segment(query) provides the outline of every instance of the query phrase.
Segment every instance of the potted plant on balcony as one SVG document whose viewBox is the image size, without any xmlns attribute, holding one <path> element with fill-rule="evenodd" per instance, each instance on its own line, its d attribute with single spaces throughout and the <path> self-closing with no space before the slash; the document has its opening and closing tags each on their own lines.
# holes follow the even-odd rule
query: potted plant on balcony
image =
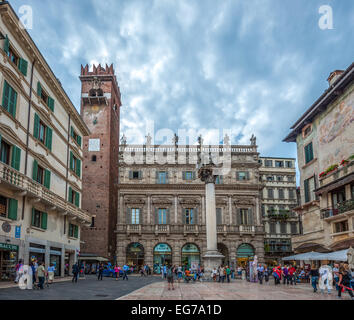
<svg viewBox="0 0 354 320">
<path fill-rule="evenodd" d="M 342 167 L 346 166 L 349 162 L 349 160 L 347 159 L 343 159 L 340 164 Z"/>
<path fill-rule="evenodd" d="M 337 170 L 339 166 L 338 164 L 333 164 L 335 165 L 332 165 L 325 170 L 325 173 L 328 174 L 329 174 Z"/>
<path fill-rule="evenodd" d="M 326 174 L 324 171 L 319 174 L 319 178 L 323 178 L 327 175 Z"/>
</svg>

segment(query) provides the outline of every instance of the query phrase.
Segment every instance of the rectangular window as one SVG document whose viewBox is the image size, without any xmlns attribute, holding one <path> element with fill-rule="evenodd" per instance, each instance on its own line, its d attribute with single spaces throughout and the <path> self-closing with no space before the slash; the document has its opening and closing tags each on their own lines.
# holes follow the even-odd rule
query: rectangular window
<svg viewBox="0 0 354 320">
<path fill-rule="evenodd" d="M 12 199 L 7 198 L 3 196 L 0 196 L 0 217 L 7 218 L 15 221 L 16 219 L 17 221 L 18 202 L 18 200 Z"/>
<path fill-rule="evenodd" d="M 267 189 L 268 193 L 268 198 L 273 199 L 274 197 L 274 190 L 272 189 Z"/>
<path fill-rule="evenodd" d="M 3 94 L 2 107 L 5 109 L 14 117 L 16 116 L 17 95 L 17 92 L 10 86 L 6 80 L 5 79 L 4 84 Z"/>
<path fill-rule="evenodd" d="M 187 171 L 185 172 L 184 173 L 184 178 L 185 180 L 189 180 L 190 181 L 195 179 L 195 173 L 192 171 Z"/>
<path fill-rule="evenodd" d="M 279 167 L 284 167 L 284 162 L 282 161 L 275 161 L 275 167 L 281 168 Z"/>
<path fill-rule="evenodd" d="M 282 182 L 283 180 L 283 176 L 277 176 L 277 180 L 278 182 Z"/>
<path fill-rule="evenodd" d="M 160 172 L 162 171 L 158 172 L 158 183 L 161 184 L 166 184 L 167 182 L 167 173 L 165 172 Z"/>
<path fill-rule="evenodd" d="M 273 223 L 268 224 L 270 225 L 270 233 L 275 234 L 276 234 L 276 224 L 272 222 Z"/>
<path fill-rule="evenodd" d="M 297 228 L 297 224 L 295 223 L 291 223 L 291 234 L 294 235 L 298 233 Z"/>
<path fill-rule="evenodd" d="M 216 221 L 217 225 L 222 225 L 222 208 L 216 208 Z"/>
<path fill-rule="evenodd" d="M 160 225 L 168 224 L 167 223 L 167 209 L 158 209 L 158 221 Z"/>
<path fill-rule="evenodd" d="M 71 151 L 70 153 L 70 170 L 71 170 L 79 177 L 81 177 L 81 160 L 79 160 Z"/>
<path fill-rule="evenodd" d="M 43 184 L 44 182 L 44 169 L 40 166 L 38 166 L 37 174 L 37 178 L 35 179 L 38 183 Z"/>
<path fill-rule="evenodd" d="M 140 209 L 131 209 L 131 224 L 137 225 L 141 223 L 139 221 L 140 215 Z"/>
<path fill-rule="evenodd" d="M 18 55 L 14 52 L 13 48 L 10 45 L 8 52 L 8 56 L 11 62 L 12 61 L 17 67 L 18 65 L 19 59 Z"/>
<path fill-rule="evenodd" d="M 240 209 L 240 224 L 243 225 L 250 225 L 249 216 L 249 210 L 247 209 Z"/>
<path fill-rule="evenodd" d="M 305 203 L 312 201 L 315 199 L 315 196 L 313 191 L 315 190 L 315 179 L 316 178 L 312 177 L 311 178 L 304 180 L 304 191 Z"/>
<path fill-rule="evenodd" d="M 289 189 L 289 199 L 294 199 L 295 198 L 295 194 L 294 189 Z"/>
<path fill-rule="evenodd" d="M 270 182 L 274 181 L 274 177 L 272 176 L 267 176 L 267 178 L 266 178 L 268 182 Z"/>
<path fill-rule="evenodd" d="M 292 168 L 292 161 L 286 161 L 285 163 L 287 168 Z"/>
<path fill-rule="evenodd" d="M 39 210 L 33 208 L 32 211 L 32 217 L 31 226 L 32 226 L 46 230 L 47 228 L 47 221 L 48 217 L 47 213 L 39 211 Z"/>
<path fill-rule="evenodd" d="M 237 180 L 240 181 L 245 180 L 249 180 L 249 172 L 245 171 L 246 172 L 240 171 L 236 173 L 237 175 Z"/>
<path fill-rule="evenodd" d="M 278 189 L 278 193 L 279 199 L 284 199 L 284 190 L 282 189 Z"/>
<path fill-rule="evenodd" d="M 45 143 L 46 127 L 46 125 L 41 121 L 40 120 L 39 127 L 39 140 L 43 143 Z"/>
<path fill-rule="evenodd" d="M 133 171 L 132 174 L 132 178 L 135 179 L 139 179 L 139 171 Z"/>
<path fill-rule="evenodd" d="M 190 225 L 194 224 L 194 210 L 192 209 L 185 209 L 185 224 Z"/>
<path fill-rule="evenodd" d="M 287 179 L 288 182 L 294 182 L 294 176 L 288 176 Z"/>
<path fill-rule="evenodd" d="M 69 231 L 68 233 L 69 237 L 75 238 L 78 239 L 78 227 L 77 225 L 69 224 Z"/>
<path fill-rule="evenodd" d="M 280 230 L 281 234 L 286 234 L 287 232 L 287 223 L 281 222 L 280 225 Z"/>
<path fill-rule="evenodd" d="M 215 184 L 218 185 L 223 184 L 223 176 L 221 175 L 216 177 L 216 181 Z"/>
<path fill-rule="evenodd" d="M 334 224 L 334 232 L 336 233 L 345 232 L 349 230 L 348 225 L 348 221 L 346 220 L 347 221 L 342 221 Z"/>
<path fill-rule="evenodd" d="M 8 165 L 10 165 L 10 154 L 11 146 L 5 142 L 5 141 L 0 138 L 1 140 L 0 161 Z"/>
<path fill-rule="evenodd" d="M 272 167 L 273 165 L 273 161 L 271 160 L 265 160 L 265 166 L 268 167 Z"/>
<path fill-rule="evenodd" d="M 306 164 L 313 160 L 314 156 L 313 155 L 313 147 L 312 142 L 310 143 L 309 144 L 305 146 L 304 150 L 305 154 L 305 162 Z"/>
<path fill-rule="evenodd" d="M 77 133 L 71 125 L 71 136 L 73 139 L 73 140 L 77 142 L 80 147 L 81 147 L 81 143 L 82 139 L 80 135 L 77 134 Z"/>
</svg>

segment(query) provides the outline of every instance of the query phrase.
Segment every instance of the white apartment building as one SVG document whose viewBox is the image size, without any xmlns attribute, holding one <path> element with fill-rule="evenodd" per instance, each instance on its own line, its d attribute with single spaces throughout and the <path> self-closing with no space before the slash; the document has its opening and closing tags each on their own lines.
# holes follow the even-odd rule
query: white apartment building
<svg viewBox="0 0 354 320">
<path fill-rule="evenodd" d="M 90 132 L 54 74 L 26 30 L 20 27 L 19 20 L 11 6 L 6 2 L 0 2 L 0 141 L 1 145 L 0 154 L 0 280 L 10 280 L 13 276 L 15 264 L 21 259 L 26 263 L 35 258 L 46 263 L 46 267 L 51 263 L 56 264 L 56 275 L 64 276 L 65 265 L 69 264 L 70 271 L 80 249 L 80 227 L 91 223 L 91 216 L 81 209 L 82 177 L 81 163 L 83 159 L 82 146 L 83 137 Z"/>
</svg>

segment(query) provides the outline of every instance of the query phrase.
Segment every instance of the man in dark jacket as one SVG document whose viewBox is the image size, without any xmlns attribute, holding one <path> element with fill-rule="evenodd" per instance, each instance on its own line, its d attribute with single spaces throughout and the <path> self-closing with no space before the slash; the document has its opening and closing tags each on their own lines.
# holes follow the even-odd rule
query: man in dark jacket
<svg viewBox="0 0 354 320">
<path fill-rule="evenodd" d="M 73 278 L 72 277 L 72 282 L 78 283 L 77 282 L 79 272 L 79 268 L 77 263 L 75 263 L 72 268 Z"/>
</svg>

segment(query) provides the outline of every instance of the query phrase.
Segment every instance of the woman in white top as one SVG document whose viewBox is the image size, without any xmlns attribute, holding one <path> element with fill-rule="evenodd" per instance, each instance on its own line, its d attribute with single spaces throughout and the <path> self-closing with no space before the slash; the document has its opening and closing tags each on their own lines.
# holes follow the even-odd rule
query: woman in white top
<svg viewBox="0 0 354 320">
<path fill-rule="evenodd" d="M 55 268 L 53 264 L 49 264 L 51 265 L 49 266 L 47 272 L 48 270 L 48 283 L 53 283 L 54 277 Z"/>
</svg>

